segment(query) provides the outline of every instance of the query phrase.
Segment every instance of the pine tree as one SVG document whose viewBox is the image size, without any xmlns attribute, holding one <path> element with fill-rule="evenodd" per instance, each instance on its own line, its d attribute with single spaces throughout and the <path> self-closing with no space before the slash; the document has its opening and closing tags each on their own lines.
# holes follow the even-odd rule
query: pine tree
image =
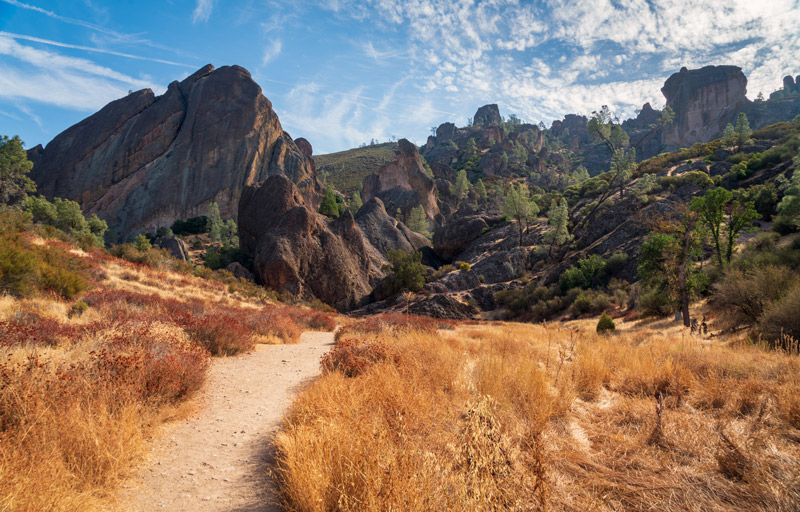
<svg viewBox="0 0 800 512">
<path fill-rule="evenodd" d="M 363 206 L 363 202 L 359 191 L 354 191 L 352 197 L 349 207 L 352 213 L 356 214 L 361 207 Z"/>
<path fill-rule="evenodd" d="M 431 238 L 432 235 L 429 229 L 429 224 L 426 213 L 422 205 L 418 205 L 411 210 L 408 218 L 407 225 L 411 230 L 423 235 L 427 238 Z"/>
<path fill-rule="evenodd" d="M 530 220 L 535 218 L 539 211 L 538 206 L 531 200 L 528 188 L 524 183 L 517 186 L 511 186 L 503 204 L 503 212 L 517 222 L 519 231 L 519 242 L 521 247 L 523 243 L 524 226 L 526 231 Z"/>
<path fill-rule="evenodd" d="M 330 185 L 326 189 L 325 195 L 323 199 L 318 212 L 329 217 L 334 218 L 338 217 L 339 211 L 336 200 L 336 195 L 334 190 Z"/>
<path fill-rule="evenodd" d="M 212 202 L 209 206 L 208 218 L 207 223 L 207 227 L 211 241 L 214 242 L 218 242 L 222 240 L 223 223 L 217 202 Z"/>
<path fill-rule="evenodd" d="M 27 176 L 34 164 L 28 159 L 22 142 L 17 135 L 12 138 L 6 136 L 0 136 L 0 203 L 12 203 L 22 199 L 28 193 L 33 193 L 36 189 L 35 183 Z"/>
<path fill-rule="evenodd" d="M 468 196 L 470 188 L 470 184 L 466 175 L 466 171 L 462 169 L 458 172 L 455 183 L 451 186 L 449 190 L 451 194 L 456 197 L 459 203 Z"/>
<path fill-rule="evenodd" d="M 562 196 L 560 202 L 552 201 L 548 213 L 548 222 L 550 229 L 545 233 L 544 238 L 545 242 L 551 245 L 550 253 L 556 246 L 560 246 L 571 240 L 571 236 L 568 229 L 568 216 L 569 218 L 568 206 L 565 199 Z"/>
<path fill-rule="evenodd" d="M 736 136 L 736 142 L 739 150 L 748 142 L 752 133 L 752 129 L 750 128 L 749 121 L 745 113 L 743 112 L 738 114 L 737 119 L 735 130 Z"/>
<path fill-rule="evenodd" d="M 482 179 L 478 179 L 474 186 L 474 189 L 479 198 L 480 199 L 485 201 L 487 198 L 487 191 L 483 182 Z"/>
<path fill-rule="evenodd" d="M 735 129 L 731 123 L 727 123 L 724 129 L 722 136 L 723 143 L 727 146 L 731 145 L 735 143 Z"/>
<path fill-rule="evenodd" d="M 589 179 L 590 175 L 585 167 L 581 165 L 582 166 L 578 166 L 572 174 L 572 176 L 576 183 L 581 184 Z"/>
</svg>

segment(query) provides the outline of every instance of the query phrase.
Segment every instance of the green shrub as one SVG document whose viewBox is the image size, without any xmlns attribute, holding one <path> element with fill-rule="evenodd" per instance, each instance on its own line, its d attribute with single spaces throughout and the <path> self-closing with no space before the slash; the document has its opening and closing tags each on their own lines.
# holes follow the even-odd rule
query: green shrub
<svg viewBox="0 0 800 512">
<path fill-rule="evenodd" d="M 639 300 L 639 305 L 645 315 L 662 316 L 666 316 L 674 312 L 674 303 L 670 297 L 668 292 L 664 290 L 653 290 L 641 294 Z"/>
<path fill-rule="evenodd" d="M 456 270 L 456 266 L 449 264 L 440 267 L 432 273 L 429 277 L 429 281 L 434 281 Z"/>
<path fill-rule="evenodd" d="M 615 253 L 610 256 L 606 262 L 606 270 L 608 274 L 612 276 L 616 275 L 621 272 L 625 265 L 628 259 L 628 255 L 624 253 Z"/>
<path fill-rule="evenodd" d="M 76 316 L 80 317 L 89 307 L 87 303 L 83 301 L 78 301 L 73 304 L 69 316 Z"/>
<path fill-rule="evenodd" d="M 133 247 L 138 251 L 143 252 L 149 250 L 152 246 L 149 239 L 145 235 L 140 233 L 136 237 L 133 242 Z"/>
<path fill-rule="evenodd" d="M 386 256 L 390 264 L 384 265 L 383 270 L 390 273 L 389 280 L 390 285 L 393 292 L 399 292 L 405 290 L 417 291 L 421 290 L 425 283 L 425 267 L 421 264 L 422 254 L 419 250 L 408 254 L 402 250 L 399 249 L 390 251 Z"/>
<path fill-rule="evenodd" d="M 471 270 L 471 266 L 468 262 L 461 261 L 456 263 L 457 266 L 460 271 L 469 271 Z"/>
<path fill-rule="evenodd" d="M 597 324 L 596 330 L 598 334 L 605 334 L 611 332 L 615 330 L 615 325 L 612 318 L 605 313 L 603 313 L 600 318 Z"/>
<path fill-rule="evenodd" d="M 172 232 L 176 235 L 200 234 L 208 232 L 208 216 L 198 216 L 183 220 L 176 220 L 171 227 Z"/>
<path fill-rule="evenodd" d="M 779 346 L 783 345 L 787 341 L 787 337 L 792 337 L 796 343 L 800 338 L 800 293 L 800 284 L 795 284 L 782 298 L 772 303 L 765 308 L 764 313 L 759 321 L 758 326 L 759 330 L 766 339 Z"/>
</svg>

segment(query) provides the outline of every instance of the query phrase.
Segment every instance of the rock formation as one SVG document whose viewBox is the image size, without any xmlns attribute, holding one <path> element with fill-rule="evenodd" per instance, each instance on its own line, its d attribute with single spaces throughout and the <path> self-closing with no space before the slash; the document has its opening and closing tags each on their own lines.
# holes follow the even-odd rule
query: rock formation
<svg viewBox="0 0 800 512">
<path fill-rule="evenodd" d="M 381 167 L 377 174 L 370 174 L 364 181 L 362 197 L 365 202 L 376 197 L 381 199 L 388 211 L 393 213 L 399 208 L 406 219 L 411 209 L 419 205 L 423 206 L 428 217 L 433 219 L 439 211 L 435 191 L 435 184 L 433 179 L 426 171 L 416 146 L 404 138 L 398 142 L 395 160 Z"/>
<path fill-rule="evenodd" d="M 478 126 L 490 126 L 502 124 L 502 118 L 499 112 L 498 104 L 491 104 L 480 107 L 473 118 L 473 125 Z"/>
<path fill-rule="evenodd" d="M 303 196 L 293 182 L 281 175 L 275 175 L 255 186 L 248 186 L 243 190 L 239 207 L 239 235 L 241 248 L 252 256 L 255 273 L 262 284 L 277 290 L 285 289 L 305 299 L 317 298 L 339 310 L 348 310 L 360 305 L 372 290 L 371 275 L 376 282 L 380 277 L 371 268 L 368 246 L 349 211 L 332 223 L 308 206 Z"/>
<path fill-rule="evenodd" d="M 399 249 L 409 253 L 430 245 L 428 241 L 424 236 L 411 230 L 406 226 L 388 214 L 382 201 L 377 198 L 372 198 L 361 207 L 355 216 L 355 221 L 365 238 L 381 255 L 385 256 L 389 251 Z"/>
<path fill-rule="evenodd" d="M 139 231 L 151 232 L 178 219 L 204 214 L 210 201 L 218 202 L 223 217 L 236 217 L 242 188 L 275 175 L 285 175 L 296 184 L 309 204 L 315 203 L 320 192 L 308 143 L 297 145 L 283 129 L 269 101 L 247 71 L 237 66 L 214 68 L 209 64 L 182 81 L 171 83 L 164 95 L 156 96 L 147 88 L 107 104 L 103 109 L 56 136 L 44 149 L 39 145 L 28 153 L 34 164 L 31 175 L 43 195 L 63 197 L 78 201 L 86 213 L 97 213 L 121 239 Z"/>
<path fill-rule="evenodd" d="M 663 143 L 668 146 L 688 146 L 697 142 L 710 141 L 720 136 L 726 124 L 734 121 L 736 116 L 745 104 L 747 79 L 738 66 L 707 66 L 697 70 L 682 69 L 668 78 L 661 90 L 665 97 L 667 104 L 675 111 L 675 123 L 664 131 Z"/>
</svg>

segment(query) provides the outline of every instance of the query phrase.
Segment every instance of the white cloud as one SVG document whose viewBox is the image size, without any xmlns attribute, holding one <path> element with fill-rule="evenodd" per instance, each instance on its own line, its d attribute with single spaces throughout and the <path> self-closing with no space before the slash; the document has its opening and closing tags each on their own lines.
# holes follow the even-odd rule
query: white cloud
<svg viewBox="0 0 800 512">
<path fill-rule="evenodd" d="M 192 17 L 192 22 L 196 23 L 199 21 L 208 21 L 213 10 L 214 4 L 214 0 L 197 0 L 195 9 L 194 9 Z"/>
<path fill-rule="evenodd" d="M 262 65 L 266 65 L 280 54 L 282 50 L 282 42 L 276 39 L 271 41 L 270 41 L 264 50 L 262 58 Z"/>
</svg>

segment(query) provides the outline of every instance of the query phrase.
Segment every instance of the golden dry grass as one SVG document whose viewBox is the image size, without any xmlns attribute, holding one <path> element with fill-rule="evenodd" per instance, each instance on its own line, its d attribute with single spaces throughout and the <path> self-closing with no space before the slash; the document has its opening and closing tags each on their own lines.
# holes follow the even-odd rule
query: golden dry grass
<svg viewBox="0 0 800 512">
<path fill-rule="evenodd" d="M 742 344 L 707 343 L 685 336 L 644 329 L 605 337 L 577 327 L 504 324 L 463 326 L 453 331 L 360 333 L 355 329 L 341 340 L 351 353 L 360 342 L 374 356 L 350 378 L 336 365 L 300 394 L 277 437 L 276 475 L 287 511 L 360 510 L 628 510 L 767 511 L 796 510 L 800 501 L 800 370 L 798 356 Z"/>
</svg>

